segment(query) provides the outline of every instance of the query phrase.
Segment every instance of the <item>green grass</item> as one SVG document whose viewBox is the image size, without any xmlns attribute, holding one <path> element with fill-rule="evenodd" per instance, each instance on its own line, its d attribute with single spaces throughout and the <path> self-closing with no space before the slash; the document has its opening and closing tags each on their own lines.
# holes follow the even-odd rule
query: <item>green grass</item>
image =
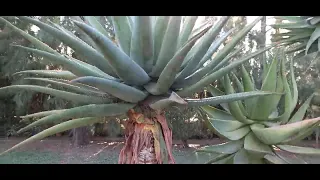
<svg viewBox="0 0 320 180">
<path fill-rule="evenodd" d="M 90 158 L 85 157 L 81 154 L 77 153 L 70 155 L 66 155 L 61 153 L 49 151 L 38 152 L 36 151 L 32 151 L 14 152 L 4 156 L 0 157 L 0 164 L 118 164 L 118 151 L 110 151 L 108 150 Z M 183 164 L 191 162 L 188 158 L 190 156 L 190 152 L 176 150 L 175 149 L 173 153 L 177 164 Z"/>
<path fill-rule="evenodd" d="M 56 164 L 60 162 L 61 158 L 58 153 L 50 152 L 31 152 L 27 151 L 25 152 L 18 152 L 12 153 L 8 155 L 1 157 L 0 158 L 0 164 Z"/>
<path fill-rule="evenodd" d="M 112 141 L 114 140 L 99 139 L 98 141 L 94 141 L 89 145 L 82 148 L 77 148 L 70 146 L 70 142 L 66 139 L 58 139 L 51 140 L 45 140 L 36 142 L 28 145 L 16 151 L 12 152 L 0 157 L 0 164 L 118 164 L 118 156 L 122 147 L 123 143 Z M 180 148 L 176 145 L 173 149 L 173 154 L 177 164 L 186 164 L 203 163 L 208 161 L 208 154 L 202 155 L 198 157 L 193 154 L 195 148 Z M 0 141 L 0 153 L 11 147 L 22 140 L 23 138 L 18 139 Z M 320 157 L 305 157 L 304 160 L 309 163 L 314 164 L 320 164 Z M 212 142 L 208 142 L 200 140 L 199 142 L 193 142 L 193 144 L 212 144 L 221 143 L 221 140 L 212 140 Z M 312 142 L 305 145 L 313 144 Z"/>
</svg>

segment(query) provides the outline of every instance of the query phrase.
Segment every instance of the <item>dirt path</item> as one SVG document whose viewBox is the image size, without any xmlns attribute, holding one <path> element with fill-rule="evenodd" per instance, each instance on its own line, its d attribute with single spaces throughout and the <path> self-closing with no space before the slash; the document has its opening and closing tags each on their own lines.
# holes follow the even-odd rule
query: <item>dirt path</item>
<svg viewBox="0 0 320 180">
<path fill-rule="evenodd" d="M 23 147 L 16 151 L 0 158 L 0 164 L 76 164 L 117 164 L 118 159 L 118 155 L 123 145 L 123 138 L 110 138 L 96 137 L 92 139 L 91 143 L 87 146 L 80 148 L 73 147 L 67 137 L 54 137 L 32 143 Z M 194 156 L 192 156 L 192 152 L 197 148 L 207 145 L 216 144 L 223 142 L 221 139 L 214 139 L 210 140 L 188 140 L 190 148 L 182 148 L 182 141 L 173 140 L 174 148 L 173 152 L 177 163 L 180 164 L 193 163 L 197 162 Z M 24 140 L 24 138 L 12 138 L 8 139 L 0 139 L 0 152 L 5 150 Z M 309 163 L 320 163 L 320 158 L 311 158 L 306 159 Z M 311 146 L 315 147 L 315 142 L 302 142 L 306 146 Z M 205 159 L 200 158 L 198 162 L 206 161 L 205 157 L 201 157 Z"/>
</svg>

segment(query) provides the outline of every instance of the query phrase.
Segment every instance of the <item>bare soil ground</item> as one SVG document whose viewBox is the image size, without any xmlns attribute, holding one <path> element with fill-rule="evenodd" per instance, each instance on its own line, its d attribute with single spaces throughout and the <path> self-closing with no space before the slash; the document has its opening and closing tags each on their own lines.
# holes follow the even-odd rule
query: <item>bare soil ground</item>
<svg viewBox="0 0 320 180">
<path fill-rule="evenodd" d="M 88 146 L 78 148 L 71 145 L 68 137 L 55 137 L 51 138 L 48 138 L 44 140 L 38 141 L 25 146 L 16 151 L 0 157 L 0 164 L 117 164 L 119 153 L 123 145 L 123 138 L 112 138 L 94 137 Z M 207 157 L 195 157 L 193 153 L 198 148 L 207 145 L 217 144 L 224 141 L 220 139 L 213 139 L 211 140 L 188 140 L 189 148 L 183 148 L 181 141 L 174 140 L 173 152 L 177 164 L 184 164 L 201 163 L 207 161 Z M 1 152 L 11 147 L 25 139 L 26 138 L 11 138 L 9 139 L 0 139 L 0 152 Z M 304 160 L 309 163 L 314 164 L 320 164 L 320 157 L 305 157 Z M 315 141 L 305 141 L 301 143 L 305 146 L 316 147 Z"/>
</svg>

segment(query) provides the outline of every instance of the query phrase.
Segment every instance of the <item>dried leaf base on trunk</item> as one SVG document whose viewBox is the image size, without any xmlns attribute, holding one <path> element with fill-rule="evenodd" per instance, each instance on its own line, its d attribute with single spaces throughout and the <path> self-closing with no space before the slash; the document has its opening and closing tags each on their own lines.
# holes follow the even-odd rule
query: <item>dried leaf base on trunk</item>
<svg viewBox="0 0 320 180">
<path fill-rule="evenodd" d="M 129 120 L 126 123 L 126 141 L 124 146 L 120 153 L 119 160 L 119 164 L 173 164 L 175 163 L 174 159 L 172 155 L 172 132 L 169 128 L 166 121 L 164 114 L 156 112 L 150 109 L 148 109 L 149 113 L 138 113 L 131 109 L 128 113 Z M 151 114 L 150 111 L 153 111 Z"/>
</svg>

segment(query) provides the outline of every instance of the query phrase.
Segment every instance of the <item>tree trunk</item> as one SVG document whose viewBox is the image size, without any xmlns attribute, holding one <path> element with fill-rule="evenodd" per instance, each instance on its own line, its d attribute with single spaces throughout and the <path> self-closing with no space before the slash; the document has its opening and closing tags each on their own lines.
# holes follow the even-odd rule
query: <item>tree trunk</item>
<svg viewBox="0 0 320 180">
<path fill-rule="evenodd" d="M 84 146 L 89 144 L 90 140 L 90 134 L 89 127 L 81 127 L 79 128 L 73 129 L 72 132 L 72 142 L 75 146 L 79 147 Z"/>
<path fill-rule="evenodd" d="M 262 16 L 264 17 L 261 20 L 261 27 L 260 31 L 257 35 L 256 40 L 258 50 L 266 47 L 266 16 Z M 266 52 L 264 52 L 260 54 L 262 55 L 257 56 L 259 57 L 258 59 L 260 63 L 260 71 L 263 71 L 265 67 L 264 67 L 267 62 L 266 56 Z M 262 84 L 263 78 L 262 76 L 258 76 L 258 78 L 257 78 L 259 86 L 263 85 Z M 257 74 L 259 73 L 254 73 Z"/>
<path fill-rule="evenodd" d="M 316 130 L 316 138 L 315 136 L 316 140 L 316 147 L 319 148 L 319 143 L 318 145 L 319 140 L 318 142 L 319 138 L 320 129 L 319 126 Z"/>
<path fill-rule="evenodd" d="M 258 48 L 265 48 L 266 46 L 266 27 L 267 25 L 266 20 L 266 16 L 263 16 L 263 17 L 261 21 L 261 45 L 260 43 Z M 262 63 L 263 62 L 267 61 L 266 60 L 266 54 L 265 52 L 261 54 Z"/>
<path fill-rule="evenodd" d="M 181 140 L 184 148 L 190 148 L 188 143 L 187 140 L 188 139 L 183 139 Z"/>
<path fill-rule="evenodd" d="M 157 112 L 148 107 L 142 107 L 145 108 L 140 114 L 131 109 L 128 113 L 129 120 L 125 122 L 126 131 L 125 134 L 125 145 L 120 153 L 119 160 L 119 164 L 159 164 L 168 163 L 173 164 L 175 163 L 174 159 L 172 155 L 172 130 L 168 128 L 167 122 L 163 113 L 161 112 Z"/>
</svg>

